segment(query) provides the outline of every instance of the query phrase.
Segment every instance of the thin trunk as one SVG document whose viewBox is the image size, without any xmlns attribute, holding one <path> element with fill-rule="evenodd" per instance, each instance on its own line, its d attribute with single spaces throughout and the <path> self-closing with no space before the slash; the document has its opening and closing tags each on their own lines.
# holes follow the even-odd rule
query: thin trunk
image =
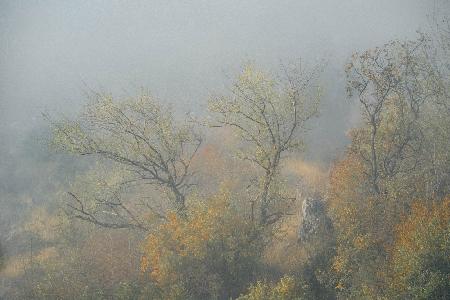
<svg viewBox="0 0 450 300">
<path fill-rule="evenodd" d="M 376 148 L 376 141 L 377 127 L 376 122 L 373 115 L 372 115 L 371 120 L 372 129 L 371 136 L 371 157 L 372 167 L 371 165 L 372 176 L 371 181 L 372 179 L 372 186 L 376 194 L 380 194 L 380 192 L 378 184 L 378 175 L 379 177 L 378 170 L 378 166 Z"/>
<path fill-rule="evenodd" d="M 185 203 L 185 195 L 184 195 L 177 189 L 173 189 L 173 191 L 175 195 L 175 202 L 176 210 L 178 215 L 184 218 L 187 217 L 187 209 Z"/>
<path fill-rule="evenodd" d="M 261 196 L 261 217 L 260 221 L 261 225 L 265 225 L 267 221 L 268 215 L 268 201 L 269 191 L 270 185 L 272 180 L 271 171 L 267 171 L 266 174 L 263 186 L 263 190 Z"/>
<path fill-rule="evenodd" d="M 271 164 L 266 172 L 261 197 L 261 215 L 260 224 L 263 225 L 267 225 L 268 217 L 269 217 L 268 213 L 269 207 L 269 195 L 270 187 L 272 183 L 274 176 L 279 164 L 281 154 L 280 150 L 277 150 L 275 154 Z"/>
</svg>

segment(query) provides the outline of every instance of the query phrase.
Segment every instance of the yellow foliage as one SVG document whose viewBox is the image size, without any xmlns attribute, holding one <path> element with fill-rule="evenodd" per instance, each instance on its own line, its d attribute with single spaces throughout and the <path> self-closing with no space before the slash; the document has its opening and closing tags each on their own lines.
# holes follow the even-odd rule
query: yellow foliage
<svg viewBox="0 0 450 300">
<path fill-rule="evenodd" d="M 160 225 L 156 233 L 152 234 L 148 237 L 143 250 L 147 254 L 142 258 L 141 269 L 144 272 L 149 271 L 152 278 L 159 282 L 167 280 L 169 275 L 162 272 L 163 271 L 161 259 L 165 251 L 171 251 L 183 257 L 189 256 L 198 257 L 202 257 L 206 252 L 206 242 L 214 232 L 215 235 L 226 234 L 225 227 L 215 226 L 215 221 L 219 218 L 221 213 L 227 209 L 227 204 L 223 201 L 216 201 L 212 206 L 206 207 L 203 205 L 199 205 L 189 214 L 193 216 L 186 220 L 180 217 L 174 212 L 167 213 L 167 222 Z"/>
<path fill-rule="evenodd" d="M 37 262 L 42 263 L 52 260 L 58 257 L 59 255 L 58 250 L 54 247 L 48 247 L 43 249 L 36 255 L 36 257 L 35 258 Z"/>
<path fill-rule="evenodd" d="M 24 230 L 35 234 L 39 236 L 42 240 L 49 241 L 55 239 L 57 235 L 57 228 L 62 223 L 61 219 L 56 215 L 50 215 L 45 208 L 41 207 L 36 207 L 38 208 L 34 208 L 31 214 L 29 222 L 24 225 Z"/>
<path fill-rule="evenodd" d="M 4 278 L 14 278 L 23 275 L 26 268 L 30 261 L 30 258 L 24 255 L 20 255 L 9 258 L 6 262 L 5 267 L 0 271 L 0 275 Z"/>
<path fill-rule="evenodd" d="M 345 258 L 341 256 L 335 256 L 332 267 L 334 271 L 338 272 L 338 273 L 342 272 L 346 263 Z"/>
<path fill-rule="evenodd" d="M 337 241 L 336 252 L 332 265 L 335 278 L 335 289 L 345 297 L 367 297 L 380 280 L 377 271 L 383 269 L 384 265 L 381 260 L 383 256 L 380 250 L 384 246 L 382 238 L 385 233 L 383 230 L 391 226 L 380 222 L 385 216 L 384 212 L 379 208 L 380 199 L 371 195 L 368 189 L 370 185 L 363 162 L 356 156 L 349 153 L 331 169 L 328 203 L 330 215 L 333 221 Z M 350 295 L 355 292 L 360 294 Z"/>
<path fill-rule="evenodd" d="M 354 238 L 353 243 L 356 248 L 360 250 L 363 250 L 367 248 L 369 244 L 368 238 L 366 236 L 358 235 L 358 236 Z"/>
<path fill-rule="evenodd" d="M 290 276 L 284 276 L 274 285 L 270 284 L 266 282 L 260 281 L 250 287 L 247 294 L 241 296 L 236 300 L 288 300 L 303 299 L 302 291 L 300 286 L 296 279 Z"/>
<path fill-rule="evenodd" d="M 434 203 L 429 207 L 422 202 L 416 202 L 413 204 L 411 214 L 401 223 L 397 226 L 394 244 L 391 250 L 391 276 L 390 285 L 393 291 L 397 294 L 401 294 L 407 297 L 411 293 L 416 296 L 420 295 L 424 298 L 441 298 L 442 295 L 447 295 L 446 291 L 450 288 L 448 268 L 450 264 L 450 196 L 439 203 Z"/>
<path fill-rule="evenodd" d="M 148 236 L 143 246 L 144 254 L 141 261 L 141 271 L 145 274 L 163 290 L 166 296 L 174 293 L 173 288 L 190 290 L 189 295 L 194 298 L 208 298 L 218 294 L 231 296 L 233 292 L 229 289 L 239 290 L 240 285 L 246 285 L 246 281 L 252 278 L 256 262 L 261 254 L 260 241 L 253 233 L 256 233 L 252 224 L 231 207 L 228 193 L 223 193 L 205 202 L 197 201 L 190 208 L 187 219 L 179 216 L 173 212 L 168 214 L 166 222 L 162 224 L 152 233 Z"/>
<path fill-rule="evenodd" d="M 319 192 L 324 192 L 325 188 L 328 181 L 328 172 L 321 167 L 317 164 L 298 159 L 289 159 L 285 164 L 287 172 L 296 176 L 300 177 L 307 187 Z"/>
</svg>

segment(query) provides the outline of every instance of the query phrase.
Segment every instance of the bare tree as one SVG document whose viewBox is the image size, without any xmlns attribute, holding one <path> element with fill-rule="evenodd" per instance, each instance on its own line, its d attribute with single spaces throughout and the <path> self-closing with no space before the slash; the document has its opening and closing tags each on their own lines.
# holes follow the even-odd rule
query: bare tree
<svg viewBox="0 0 450 300">
<path fill-rule="evenodd" d="M 449 61 L 450 53 L 450 18 L 447 16 L 440 18 L 438 16 L 434 15 L 430 23 L 431 27 L 428 33 L 422 33 L 422 37 L 426 40 L 426 55 L 428 60 L 434 71 L 433 78 L 439 87 L 439 92 L 440 96 L 437 100 L 437 104 L 443 107 L 449 115 L 450 111 L 450 65 Z"/>
<path fill-rule="evenodd" d="M 231 127 L 240 137 L 244 144 L 242 150 L 239 154 L 242 159 L 247 160 L 259 167 L 264 174 L 261 176 L 259 194 L 256 201 L 259 206 L 259 222 L 264 226 L 275 222 L 283 215 L 283 211 L 271 211 L 271 207 L 279 200 L 279 195 L 273 192 L 275 180 L 278 174 L 280 164 L 285 154 L 302 146 L 301 134 L 306 130 L 306 123 L 318 113 L 319 89 L 314 85 L 320 68 L 307 72 L 300 68 L 290 68 L 284 67 L 282 76 L 278 78 L 256 69 L 253 65 L 248 64 L 243 69 L 233 86 L 229 90 L 229 94 L 213 96 L 209 103 L 209 109 L 215 115 L 213 126 L 222 127 Z"/>
<path fill-rule="evenodd" d="M 194 184 L 191 163 L 202 142 L 201 136 L 195 132 L 193 126 L 187 123 L 182 125 L 176 124 L 171 109 L 158 104 L 148 93 L 143 91 L 139 96 L 125 101 L 116 102 L 111 95 L 100 93 L 94 93 L 91 100 L 79 117 L 73 121 L 65 120 L 52 122 L 53 132 L 53 144 L 57 149 L 74 154 L 84 156 L 91 156 L 111 163 L 125 170 L 129 176 L 120 185 L 120 189 L 135 183 L 149 184 L 169 191 L 169 202 L 181 216 L 186 216 L 186 194 Z M 143 222 L 124 201 L 118 190 L 108 195 L 92 199 L 84 199 L 72 192 L 69 193 L 73 201 L 69 204 L 71 211 L 75 217 L 106 227 L 117 228 L 130 228 L 147 229 Z M 91 210 L 85 201 L 94 201 L 96 209 Z M 152 209 L 151 201 L 146 203 L 146 208 Z M 157 213 L 163 218 L 163 213 Z"/>
<path fill-rule="evenodd" d="M 350 98 L 355 96 L 361 104 L 363 119 L 367 124 L 369 133 L 361 132 L 359 139 L 368 141 L 360 143 L 355 143 L 354 148 L 369 167 L 369 176 L 373 191 L 377 194 L 381 193 L 379 182 L 381 178 L 392 177 L 399 173 L 412 171 L 418 164 L 419 153 L 422 147 L 423 137 L 420 121 L 422 110 L 432 99 L 437 97 L 440 87 L 437 81 L 435 72 L 427 60 L 425 39 L 422 37 L 415 41 L 401 42 L 395 41 L 378 48 L 368 50 L 360 54 L 356 53 L 347 67 L 347 90 Z"/>
</svg>

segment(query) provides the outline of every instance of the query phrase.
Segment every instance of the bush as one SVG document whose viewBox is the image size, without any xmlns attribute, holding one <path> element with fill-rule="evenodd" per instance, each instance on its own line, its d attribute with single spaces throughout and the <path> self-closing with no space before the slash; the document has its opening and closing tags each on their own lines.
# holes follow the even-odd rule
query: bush
<svg viewBox="0 0 450 300">
<path fill-rule="evenodd" d="M 259 281 L 255 284 L 251 286 L 248 290 L 247 294 L 241 296 L 236 300 L 293 300 L 308 299 L 304 289 L 308 287 L 299 283 L 299 281 L 294 278 L 290 276 L 284 276 L 279 282 L 274 285 L 266 282 Z"/>
<path fill-rule="evenodd" d="M 434 204 L 429 210 L 423 203 L 415 203 L 409 217 L 397 227 L 396 236 L 392 251 L 391 266 L 391 290 L 393 297 L 404 299 L 448 299 L 450 295 L 450 199 L 448 196 L 445 200 L 438 204 Z"/>
<path fill-rule="evenodd" d="M 199 202 L 190 211 L 189 215 L 185 220 L 174 213 L 169 213 L 167 222 L 163 224 L 153 233 L 148 236 L 144 248 L 144 254 L 141 266 L 143 271 L 161 289 L 161 297 L 165 299 L 227 299 L 238 296 L 254 279 L 260 264 L 260 256 L 262 245 L 258 230 L 231 206 L 228 194 L 222 194 L 203 204 Z"/>
</svg>

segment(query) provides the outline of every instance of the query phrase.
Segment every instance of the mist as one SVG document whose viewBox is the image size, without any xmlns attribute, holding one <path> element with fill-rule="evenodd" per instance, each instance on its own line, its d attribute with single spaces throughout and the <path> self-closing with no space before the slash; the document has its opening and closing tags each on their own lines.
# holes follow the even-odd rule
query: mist
<svg viewBox="0 0 450 300">
<path fill-rule="evenodd" d="M 200 116 L 207 115 L 207 103 L 216 92 L 225 92 L 235 76 L 247 62 L 251 61 L 265 70 L 276 70 L 282 65 L 293 62 L 308 66 L 323 64 L 323 71 L 317 81 L 322 88 L 319 116 L 308 125 L 311 129 L 305 139 L 306 149 L 301 158 L 326 172 L 336 160 L 341 158 L 351 141 L 349 130 L 360 125 L 362 117 L 358 106 L 347 97 L 345 68 L 354 53 L 380 47 L 394 40 L 414 40 L 420 37 L 418 31 L 426 33 L 440 16 L 450 16 L 450 4 L 445 0 L 423 1 L 418 0 L 338 1 L 329 0 L 245 1 L 158 1 L 0 1 L 0 191 L 2 216 L 1 241 L 8 257 L 27 251 L 26 237 L 17 233 L 32 211 L 34 203 L 38 206 L 58 199 L 73 181 L 75 174 L 81 174 L 89 168 L 89 163 L 65 154 L 56 153 L 48 144 L 51 137 L 49 120 L 43 116 L 72 119 L 78 116 L 87 102 L 86 94 L 92 91 L 110 93 L 119 98 L 133 98 L 142 88 L 147 89 L 163 104 L 171 104 L 179 116 L 189 113 Z M 221 136 L 215 136 L 216 143 L 220 143 Z"/>
<path fill-rule="evenodd" d="M 438 9 L 443 16 L 450 6 L 443 1 L 404 1 L 287 1 L 281 4 L 276 1 L 197 1 L 135 1 L 131 2 L 109 1 L 72 2 L 68 1 L 2 1 L 0 24 L 0 130 L 6 151 L 16 153 L 18 144 L 34 127 L 46 125 L 42 117 L 42 112 L 63 113 L 72 117 L 86 100 L 85 92 L 90 89 L 107 91 L 117 95 L 132 95 L 142 87 L 147 88 L 162 101 L 174 103 L 180 111 L 199 111 L 211 92 L 222 87 L 230 76 L 247 60 L 253 60 L 269 69 L 282 63 L 302 59 L 310 65 L 326 59 L 328 72 L 333 81 L 342 77 L 344 63 L 353 52 L 385 43 L 391 39 L 415 37 L 417 29 L 429 27 L 429 19 Z M 341 99 L 346 96 L 342 82 L 332 82 L 325 91 L 323 115 L 334 113 L 337 107 L 345 105 Z M 330 120 L 320 126 L 320 130 L 338 135 L 337 140 L 341 140 L 347 127 L 337 126 Z M 345 115 L 338 115 L 333 118 L 341 125 L 343 120 L 352 118 Z"/>
<path fill-rule="evenodd" d="M 28 129 L 40 122 L 40 113 L 45 110 L 75 111 L 85 100 L 82 93 L 85 88 L 103 89 L 115 93 L 132 92 L 141 87 L 146 87 L 165 101 L 176 103 L 186 109 L 195 109 L 198 103 L 203 103 L 209 92 L 224 83 L 224 73 L 232 72 L 249 59 L 270 67 L 284 60 L 302 59 L 314 62 L 324 58 L 329 60 L 329 69 L 340 68 L 343 62 L 352 52 L 384 43 L 392 39 L 414 37 L 418 29 L 427 26 L 427 20 L 437 3 L 421 1 L 379 1 L 375 2 L 357 1 L 287 1 L 281 4 L 276 1 L 197 1 L 138 1 L 130 2 L 110 1 L 77 2 L 61 1 L 2 1 L 1 14 L 1 90 L 2 127 L 17 131 Z"/>
</svg>

